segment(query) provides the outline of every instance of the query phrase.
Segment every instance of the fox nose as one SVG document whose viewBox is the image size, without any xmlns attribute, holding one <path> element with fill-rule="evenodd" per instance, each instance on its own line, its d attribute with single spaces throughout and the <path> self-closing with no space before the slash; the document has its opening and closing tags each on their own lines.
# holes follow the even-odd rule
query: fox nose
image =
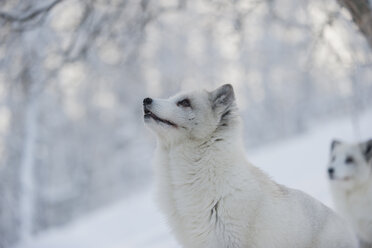
<svg viewBox="0 0 372 248">
<path fill-rule="evenodd" d="M 333 178 L 334 173 L 334 169 L 335 168 L 332 167 L 328 168 L 328 173 L 330 178 Z"/>
<path fill-rule="evenodd" d="M 143 104 L 146 105 L 150 105 L 151 104 L 153 100 L 150 98 L 146 98 L 143 100 Z"/>
</svg>

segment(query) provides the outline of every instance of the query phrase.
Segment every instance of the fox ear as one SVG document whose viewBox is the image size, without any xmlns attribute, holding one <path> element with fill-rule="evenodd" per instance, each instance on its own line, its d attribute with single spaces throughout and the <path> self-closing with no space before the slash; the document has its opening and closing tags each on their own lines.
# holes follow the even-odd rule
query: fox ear
<svg viewBox="0 0 372 248">
<path fill-rule="evenodd" d="M 342 142 L 338 140 L 333 140 L 331 143 L 331 151 L 333 151 L 335 147 L 341 144 Z"/>
<path fill-rule="evenodd" d="M 367 141 L 362 143 L 361 146 L 362 152 L 365 157 L 367 161 L 371 160 L 372 156 L 372 139 L 371 139 Z"/>
<path fill-rule="evenodd" d="M 235 97 L 233 88 L 231 84 L 226 84 L 218 88 L 210 93 L 210 97 L 212 104 L 212 109 L 216 110 L 217 109 L 221 107 L 227 107 L 231 105 L 235 100 Z"/>
</svg>

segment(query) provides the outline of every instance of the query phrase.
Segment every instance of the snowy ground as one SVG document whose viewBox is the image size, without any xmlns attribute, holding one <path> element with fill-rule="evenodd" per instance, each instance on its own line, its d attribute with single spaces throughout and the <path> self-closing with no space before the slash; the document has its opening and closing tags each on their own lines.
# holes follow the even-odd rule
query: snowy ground
<svg viewBox="0 0 372 248">
<path fill-rule="evenodd" d="M 154 205 L 152 198 L 153 194 L 150 188 L 138 194 L 123 201 L 82 218 L 67 226 L 45 232 L 30 241 L 18 244 L 15 248 L 143 248 L 164 248 L 179 247 L 169 233 L 163 218 Z M 352 127 L 350 120 L 339 120 L 315 128 L 304 134 L 285 141 L 263 147 L 258 150 L 249 151 L 248 156 L 251 162 L 271 175 L 273 179 L 288 186 L 300 189 L 320 200 L 327 205 L 332 207 L 325 174 L 330 142 L 334 137 L 348 141 L 353 141 L 372 137 L 372 112 L 362 116 L 359 121 L 358 135 Z"/>
</svg>

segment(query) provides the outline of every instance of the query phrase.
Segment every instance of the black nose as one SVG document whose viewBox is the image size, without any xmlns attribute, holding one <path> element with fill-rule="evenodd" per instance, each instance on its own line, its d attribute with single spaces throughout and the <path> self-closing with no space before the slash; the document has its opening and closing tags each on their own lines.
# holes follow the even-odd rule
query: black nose
<svg viewBox="0 0 372 248">
<path fill-rule="evenodd" d="M 151 104 L 153 100 L 150 98 L 146 98 L 143 100 L 143 104 L 146 105 L 150 105 Z"/>
<path fill-rule="evenodd" d="M 330 167 L 329 169 L 328 167 L 328 172 L 331 177 L 334 173 L 334 168 Z"/>
</svg>

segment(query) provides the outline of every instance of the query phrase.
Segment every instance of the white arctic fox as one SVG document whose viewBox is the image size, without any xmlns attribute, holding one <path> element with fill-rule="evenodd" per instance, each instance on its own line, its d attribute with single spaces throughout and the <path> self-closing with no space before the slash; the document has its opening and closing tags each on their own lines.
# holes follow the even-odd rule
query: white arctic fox
<svg viewBox="0 0 372 248">
<path fill-rule="evenodd" d="M 247 161 L 243 147 L 240 121 L 235 100 L 232 85 L 224 85 L 212 92 L 200 91 L 179 94 L 168 99 L 144 99 L 144 117 L 146 125 L 158 136 L 156 170 L 159 202 L 179 243 L 186 248 L 346 248 L 357 247 L 357 240 L 344 222 L 328 208 L 303 192 L 285 187 L 274 182 L 265 174 Z"/>
<path fill-rule="evenodd" d="M 372 248 L 372 139 L 362 143 L 352 144 L 336 141 L 332 142 L 328 171 L 333 199 L 337 210 L 350 222 L 358 236 L 362 247 L 367 247 Z"/>
</svg>

